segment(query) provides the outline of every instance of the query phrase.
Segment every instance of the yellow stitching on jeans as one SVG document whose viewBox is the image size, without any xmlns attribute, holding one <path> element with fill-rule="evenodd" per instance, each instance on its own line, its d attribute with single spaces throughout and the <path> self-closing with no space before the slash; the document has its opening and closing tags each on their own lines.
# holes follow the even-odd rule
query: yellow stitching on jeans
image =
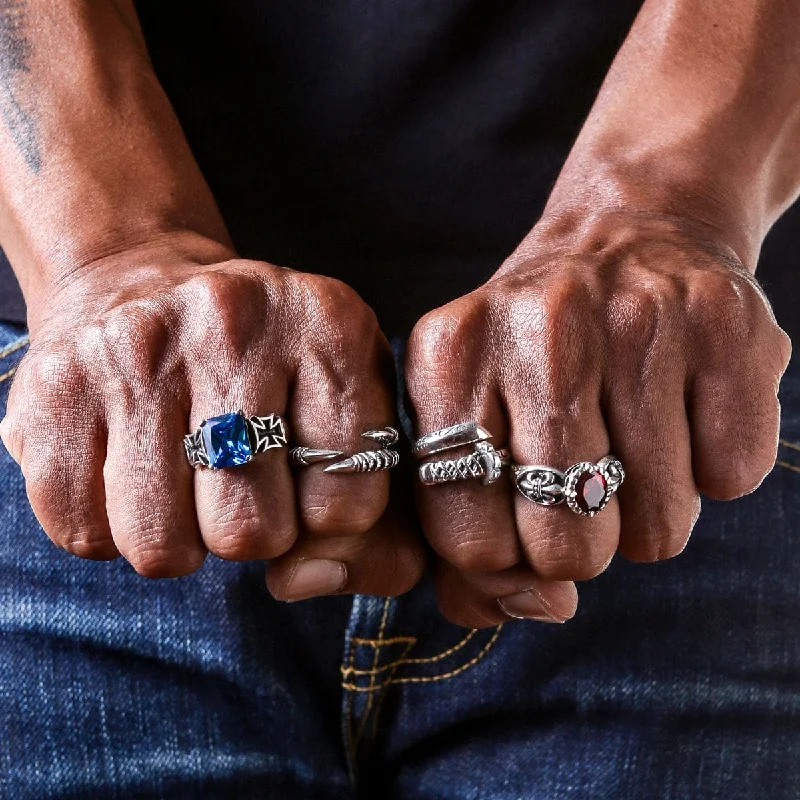
<svg viewBox="0 0 800 800">
<path fill-rule="evenodd" d="M 402 678 L 390 678 L 383 682 L 372 687 L 361 687 L 355 684 L 349 683 L 342 683 L 343 687 L 355 692 L 370 692 L 377 691 L 391 684 L 412 683 L 425 683 L 438 681 L 450 678 L 463 672 L 478 663 L 489 651 L 496 642 L 505 623 L 497 626 L 492 637 L 482 649 L 474 658 L 450 672 L 439 675 L 429 676 L 414 676 Z"/>
<path fill-rule="evenodd" d="M 17 369 L 18 368 L 14 367 L 3 374 L 0 376 L 0 383 L 1 383 L 10 378 L 16 373 Z"/>
<path fill-rule="evenodd" d="M 354 753 L 357 754 L 359 745 L 371 710 L 374 695 L 371 691 L 367 699 L 367 704 L 361 719 L 358 731 L 355 738 L 354 749 Z M 384 601 L 383 611 L 379 628 L 378 637 L 379 641 L 383 640 L 388 617 L 390 598 L 386 597 Z M 380 653 L 380 646 L 376 646 L 373 659 L 372 672 L 370 679 L 370 689 L 374 686 Z"/>
<path fill-rule="evenodd" d="M 405 636 L 407 637 L 394 637 L 390 639 L 386 639 L 382 640 L 378 639 L 367 639 L 355 637 L 351 639 L 352 642 L 360 645 L 382 647 L 389 644 L 415 642 L 417 641 L 416 637 Z"/>
<path fill-rule="evenodd" d="M 432 663 L 446 658 L 465 646 L 477 633 L 479 629 L 472 629 L 458 642 L 446 650 L 436 655 L 422 658 L 406 658 L 402 656 L 395 661 L 379 667 L 373 670 L 362 670 L 347 668 L 342 668 L 343 675 L 358 675 L 363 676 L 370 675 L 374 672 L 380 673 L 403 664 L 419 664 Z M 392 640 L 385 640 L 387 644 Z M 406 649 L 406 654 L 411 648 Z"/>
<path fill-rule="evenodd" d="M 788 462 L 780 461 L 782 460 L 778 460 L 774 463 L 779 466 L 795 472 L 800 473 L 800 466 L 795 465 Z"/>
<path fill-rule="evenodd" d="M 784 440 L 779 440 L 779 444 L 785 447 L 795 450 L 800 451 L 800 444 L 795 443 Z"/>
<path fill-rule="evenodd" d="M 0 352 L 0 358 L 3 358 L 11 354 L 20 349 L 29 343 L 29 337 L 25 336 L 20 340 L 8 346 Z"/>
</svg>

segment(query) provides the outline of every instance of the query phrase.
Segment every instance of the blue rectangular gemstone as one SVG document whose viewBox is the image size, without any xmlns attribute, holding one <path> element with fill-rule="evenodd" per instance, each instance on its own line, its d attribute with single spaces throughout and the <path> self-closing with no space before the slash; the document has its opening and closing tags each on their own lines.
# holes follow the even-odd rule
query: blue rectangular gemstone
<svg viewBox="0 0 800 800">
<path fill-rule="evenodd" d="M 234 412 L 210 418 L 204 421 L 200 428 L 204 446 L 209 458 L 210 466 L 214 468 L 226 468 L 245 464 L 253 457 L 245 415 L 238 412 Z"/>
</svg>

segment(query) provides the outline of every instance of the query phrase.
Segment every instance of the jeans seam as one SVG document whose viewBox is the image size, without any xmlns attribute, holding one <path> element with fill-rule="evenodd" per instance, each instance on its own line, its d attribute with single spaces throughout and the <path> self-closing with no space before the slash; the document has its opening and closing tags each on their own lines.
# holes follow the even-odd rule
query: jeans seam
<svg viewBox="0 0 800 800">
<path fill-rule="evenodd" d="M 9 379 L 13 377 L 17 370 L 16 366 L 10 369 L 6 372 L 0 375 L 0 383 L 2 383 Z"/>
<path fill-rule="evenodd" d="M 27 335 L 0 350 L 0 359 L 4 358 L 20 349 L 29 343 L 29 337 Z"/>
<path fill-rule="evenodd" d="M 370 678 L 370 687 L 374 686 L 376 678 L 376 670 L 380 656 L 381 648 L 388 618 L 388 614 L 391 598 L 385 598 L 378 635 L 378 640 L 379 644 L 375 645 L 372 670 Z M 370 692 L 367 699 L 367 703 L 361 718 L 358 731 L 355 736 L 353 747 L 353 756 L 357 757 L 358 749 L 373 705 L 374 693 Z M 377 721 L 374 727 L 377 728 Z"/>
<path fill-rule="evenodd" d="M 775 465 L 794 472 L 800 473 L 800 465 L 781 459 L 777 459 Z M 779 446 L 800 453 L 800 443 L 793 442 L 785 439 L 779 439 Z"/>
<path fill-rule="evenodd" d="M 477 633 L 479 629 L 472 629 L 456 644 L 433 656 L 421 658 L 407 658 L 403 656 L 396 660 L 380 667 L 375 666 L 370 670 L 360 670 L 348 667 L 342 669 L 343 675 L 365 676 L 378 674 L 406 664 L 424 664 L 433 663 L 446 658 L 465 646 Z M 417 641 L 416 637 L 397 637 L 383 641 L 383 645 L 394 643 L 406 643 L 412 645 L 406 650 L 406 654 Z M 375 644 L 374 640 L 366 640 L 362 639 L 357 642 L 366 645 Z"/>
<path fill-rule="evenodd" d="M 470 660 L 448 672 L 436 675 L 424 676 L 410 676 L 397 678 L 390 676 L 385 680 L 377 684 L 372 681 L 370 686 L 366 687 L 359 686 L 355 683 L 343 682 L 341 687 L 352 692 L 375 692 L 394 684 L 417 683 L 429 683 L 449 679 L 467 670 L 482 660 L 495 644 L 505 623 L 496 626 L 491 637 L 481 650 Z M 402 658 L 396 667 L 399 668 L 404 663 Z M 350 659 L 350 667 L 354 661 Z"/>
</svg>

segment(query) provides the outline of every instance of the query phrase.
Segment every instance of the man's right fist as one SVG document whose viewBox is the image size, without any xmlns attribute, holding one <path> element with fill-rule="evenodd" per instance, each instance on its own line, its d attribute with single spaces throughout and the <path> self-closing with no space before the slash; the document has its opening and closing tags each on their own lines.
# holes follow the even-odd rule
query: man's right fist
<svg viewBox="0 0 800 800">
<path fill-rule="evenodd" d="M 394 413 L 390 350 L 372 311 L 350 288 L 335 280 L 235 258 L 228 249 L 202 238 L 165 238 L 78 269 L 37 301 L 30 350 L 18 369 L 0 435 L 23 470 L 32 507 L 51 540 L 81 558 L 110 559 L 121 553 L 140 574 L 150 577 L 175 577 L 198 570 L 208 551 L 229 560 L 282 558 L 281 579 L 270 583 L 283 600 L 347 591 L 393 594 L 408 589 L 420 576 L 422 557 L 415 535 L 407 525 L 384 525 L 364 540 L 383 515 L 389 496 L 389 473 L 327 474 L 317 467 L 291 473 L 285 449 L 271 451 L 231 470 L 191 469 L 181 439 L 207 418 L 241 408 L 247 416 L 280 413 L 294 442 L 349 452 L 363 450 L 362 432 L 392 424 Z"/>
</svg>

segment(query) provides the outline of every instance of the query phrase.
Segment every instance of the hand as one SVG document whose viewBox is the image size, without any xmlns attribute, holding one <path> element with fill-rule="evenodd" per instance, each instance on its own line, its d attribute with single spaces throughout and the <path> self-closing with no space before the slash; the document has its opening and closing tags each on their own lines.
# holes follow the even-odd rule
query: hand
<svg viewBox="0 0 800 800">
<path fill-rule="evenodd" d="M 200 237 L 175 235 L 82 266 L 38 296 L 32 306 L 31 348 L 18 369 L 0 434 L 15 459 L 21 464 L 33 510 L 52 541 L 84 559 L 111 559 L 121 553 L 142 576 L 180 577 L 200 568 L 207 551 L 229 560 L 286 558 L 293 548 L 311 551 L 319 563 L 298 566 L 291 584 L 281 585 L 284 600 L 345 591 L 398 593 L 417 581 L 421 566 L 420 547 L 407 527 L 384 525 L 370 535 L 371 548 L 361 542 L 383 515 L 390 492 L 387 472 L 356 475 L 324 474 L 319 467 L 290 472 L 286 450 L 271 450 L 241 467 L 228 470 L 191 469 L 181 439 L 209 416 L 240 409 L 248 415 L 281 413 L 295 442 L 350 451 L 363 449 L 362 431 L 390 424 L 394 418 L 390 351 L 372 312 L 354 292 L 338 281 L 236 258 L 227 248 Z"/>
<path fill-rule="evenodd" d="M 728 500 L 753 491 L 774 465 L 780 416 L 776 390 L 791 353 L 789 338 L 779 329 L 761 290 L 730 249 L 702 224 L 663 216 L 598 212 L 569 227 L 545 219 L 492 279 L 477 290 L 423 317 L 412 334 L 407 355 L 407 382 L 421 434 L 461 421 L 477 420 L 494 434 L 497 446 L 508 443 L 515 463 L 550 465 L 562 470 L 579 461 L 597 461 L 610 452 L 620 458 L 627 472 L 627 480 L 605 509 L 592 519 L 572 513 L 564 505 L 548 508 L 529 503 L 506 479 L 486 487 L 476 480 L 418 488 L 418 502 L 424 533 L 440 557 L 439 598 L 444 615 L 469 627 L 493 624 L 508 618 L 497 598 L 534 589 L 503 602 L 514 615 L 523 615 L 526 601 L 532 615 L 564 617 L 574 612 L 576 598 L 567 581 L 592 579 L 606 568 L 616 551 L 637 562 L 672 558 L 684 549 L 700 510 L 700 494 Z"/>
</svg>

